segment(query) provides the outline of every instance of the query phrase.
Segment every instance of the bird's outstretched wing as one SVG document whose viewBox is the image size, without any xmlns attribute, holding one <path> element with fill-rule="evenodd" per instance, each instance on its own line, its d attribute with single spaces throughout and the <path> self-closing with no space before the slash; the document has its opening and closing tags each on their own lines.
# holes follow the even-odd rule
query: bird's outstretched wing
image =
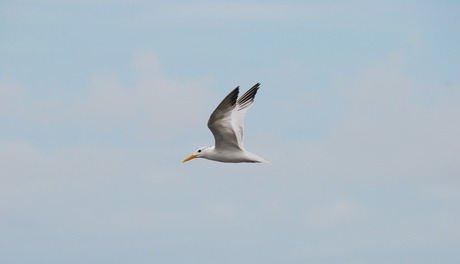
<svg viewBox="0 0 460 264">
<path fill-rule="evenodd" d="M 238 98 L 237 104 L 232 114 L 232 122 L 236 136 L 237 136 L 238 144 L 241 149 L 244 149 L 243 142 L 244 119 L 247 111 L 252 105 L 254 103 L 254 99 L 261 83 L 257 83 L 244 94 Z"/>
<path fill-rule="evenodd" d="M 247 109 L 253 104 L 255 95 L 261 83 L 257 83 L 242 96 L 238 100 L 239 87 L 237 87 L 224 98 L 211 115 L 208 122 L 208 127 L 214 135 L 215 141 L 215 151 L 224 150 L 243 150 L 243 135 L 244 119 Z"/>
</svg>

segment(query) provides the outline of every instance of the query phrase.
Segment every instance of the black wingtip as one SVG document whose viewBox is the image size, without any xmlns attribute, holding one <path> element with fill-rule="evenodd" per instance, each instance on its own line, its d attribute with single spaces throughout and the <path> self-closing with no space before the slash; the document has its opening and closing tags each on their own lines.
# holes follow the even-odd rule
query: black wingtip
<svg viewBox="0 0 460 264">
<path fill-rule="evenodd" d="M 256 95 L 260 85 L 260 83 L 257 83 L 252 87 L 244 94 L 238 99 L 239 108 L 240 110 L 245 108 L 251 104 L 254 100 L 255 96 Z"/>
<path fill-rule="evenodd" d="M 234 104 L 236 104 L 239 92 L 239 86 L 237 86 L 228 96 L 230 100 L 231 105 L 234 106 L 236 105 Z"/>
<path fill-rule="evenodd" d="M 219 105 L 218 108 L 221 107 L 229 106 L 234 107 L 236 104 L 239 92 L 239 86 L 238 86 L 230 92 L 222 101 Z"/>
</svg>

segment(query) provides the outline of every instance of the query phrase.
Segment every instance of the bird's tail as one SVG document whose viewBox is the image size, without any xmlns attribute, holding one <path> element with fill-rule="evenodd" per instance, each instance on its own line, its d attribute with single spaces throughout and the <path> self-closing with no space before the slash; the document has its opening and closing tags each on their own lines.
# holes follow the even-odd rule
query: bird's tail
<svg viewBox="0 0 460 264">
<path fill-rule="evenodd" d="M 271 163 L 271 161 L 267 160 L 256 155 L 252 153 L 249 153 L 250 156 L 253 161 L 251 162 L 258 163 Z"/>
</svg>

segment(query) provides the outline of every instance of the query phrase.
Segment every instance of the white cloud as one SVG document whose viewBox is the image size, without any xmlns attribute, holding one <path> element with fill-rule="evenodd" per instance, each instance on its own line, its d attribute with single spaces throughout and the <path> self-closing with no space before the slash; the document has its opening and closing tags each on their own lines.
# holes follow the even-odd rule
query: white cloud
<svg viewBox="0 0 460 264">
<path fill-rule="evenodd" d="M 15 83 L 5 82 L 0 82 L 0 111 L 4 111 L 14 106 L 14 103 L 18 101 L 22 97 L 24 96 L 24 92 L 19 85 Z"/>
<path fill-rule="evenodd" d="M 347 221 L 350 221 L 357 212 L 357 206 L 349 200 L 340 199 L 324 206 L 311 209 L 308 215 L 308 219 L 313 226 L 320 228 L 333 228 Z"/>
<path fill-rule="evenodd" d="M 44 124 L 55 126 L 71 126 L 86 129 L 100 129 L 108 131 L 121 128 L 130 131 L 134 136 L 151 137 L 171 137 L 194 125 L 197 121 L 207 122 L 202 118 L 202 111 L 208 111 L 209 105 L 205 103 L 210 95 L 208 88 L 209 81 L 204 79 L 188 81 L 178 81 L 171 78 L 162 72 L 160 64 L 153 52 L 140 52 L 134 56 L 132 64 L 134 83 L 126 82 L 114 74 L 97 74 L 91 78 L 90 88 L 87 94 L 71 100 L 52 96 L 41 98 L 26 92 L 30 87 L 22 88 L 19 84 L 9 83 L 1 83 L 0 91 L 3 96 L 1 100 L 6 102 L 2 105 L 0 114 L 7 115 L 18 121 L 26 122 L 31 125 Z"/>
<path fill-rule="evenodd" d="M 386 181 L 439 180 L 456 181 L 460 171 L 460 167 L 457 158 L 460 154 L 460 142 L 458 138 L 460 131 L 460 105 L 456 102 L 460 101 L 460 93 L 443 94 L 443 99 L 433 105 L 426 104 L 417 97 L 417 93 L 420 89 L 404 70 L 402 62 L 398 55 L 391 55 L 361 72 L 350 81 L 341 83 L 342 104 L 339 118 L 327 137 L 314 141 L 309 141 L 289 147 L 292 152 L 288 157 L 293 164 L 305 164 L 307 170 L 335 180 L 346 181 L 351 179 L 369 181 L 381 180 Z M 279 148 L 287 149 L 285 142 L 281 142 Z M 297 109 L 303 109 L 302 105 L 297 105 Z M 281 156 L 273 160 L 285 158 Z M 278 139 L 273 139 L 275 145 Z"/>
<path fill-rule="evenodd" d="M 0 179 L 3 183 L 0 187 L 0 210 L 2 214 L 0 224 L 8 229 L 4 234 L 18 234 L 18 232 L 50 232 L 51 229 L 57 232 L 80 232 L 85 235 L 94 234 L 105 234 L 149 232 L 170 225 L 174 225 L 189 217 L 183 217 L 179 211 L 169 209 L 170 204 L 163 205 L 162 197 L 168 197 L 167 189 L 182 188 L 185 175 L 161 165 L 149 152 L 139 149 L 92 145 L 84 146 L 73 146 L 51 151 L 40 150 L 23 141 L 11 141 L 1 140 L 0 145 Z"/>
<path fill-rule="evenodd" d="M 239 205 L 238 206 L 235 202 L 227 201 L 223 201 L 219 202 L 215 202 L 209 203 L 210 204 L 204 206 L 205 210 L 209 216 L 211 218 L 216 220 L 214 221 L 232 222 L 237 220 L 240 215 L 241 217 L 242 211 L 242 210 Z"/>
</svg>

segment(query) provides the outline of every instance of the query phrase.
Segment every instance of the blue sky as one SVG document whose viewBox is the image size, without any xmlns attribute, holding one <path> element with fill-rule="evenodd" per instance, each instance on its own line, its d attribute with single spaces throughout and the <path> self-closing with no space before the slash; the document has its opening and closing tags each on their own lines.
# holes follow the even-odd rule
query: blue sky
<svg viewBox="0 0 460 264">
<path fill-rule="evenodd" d="M 344 264 L 379 263 L 459 263 L 458 246 L 460 242 L 460 65 L 460 4 L 456 1 L 181 1 L 70 0 L 16 1 L 2 0 L 0 4 L 0 197 L 0 263 L 339 263 Z M 199 147 L 214 144 L 206 125 L 210 113 L 225 95 L 238 85 L 244 91 L 257 82 L 263 83 L 252 108 L 247 112 L 245 137 L 247 149 L 270 160 L 272 164 L 225 164 L 202 160 L 179 163 Z"/>
</svg>

